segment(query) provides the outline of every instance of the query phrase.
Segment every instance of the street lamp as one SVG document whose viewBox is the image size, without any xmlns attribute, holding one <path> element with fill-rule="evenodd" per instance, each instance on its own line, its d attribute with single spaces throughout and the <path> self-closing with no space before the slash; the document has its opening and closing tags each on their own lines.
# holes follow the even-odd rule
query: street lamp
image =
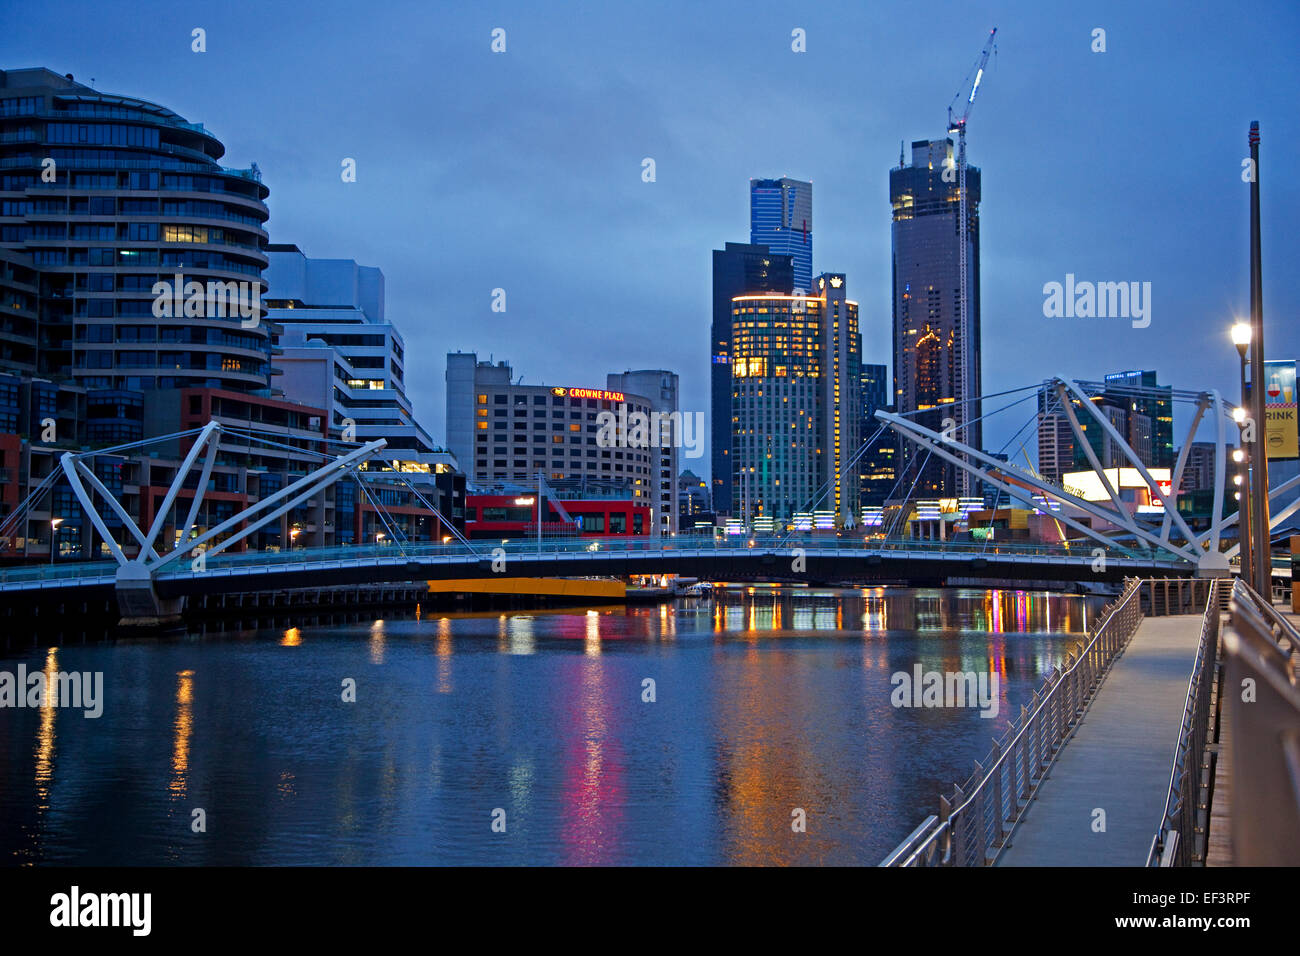
<svg viewBox="0 0 1300 956">
<path fill-rule="evenodd" d="M 54 565 L 56 550 L 56 541 L 57 529 L 64 519 L 60 518 L 52 518 L 50 522 L 51 526 L 50 560 L 50 564 Z"/>
<path fill-rule="evenodd" d="M 1245 422 L 1248 416 L 1246 410 L 1246 381 L 1247 355 L 1252 336 L 1252 328 L 1250 322 L 1238 320 L 1230 327 L 1230 339 L 1238 351 L 1240 366 L 1240 405 L 1233 412 L 1234 419 L 1241 427 L 1239 434 L 1239 448 L 1234 454 L 1234 460 L 1241 462 L 1249 475 L 1250 462 L 1244 438 Z M 1243 579 L 1253 584 L 1255 577 L 1251 529 L 1250 482 L 1245 482 L 1246 498 L 1238 508 L 1238 525 L 1240 564 Z M 1235 481 L 1239 485 L 1244 483 L 1239 475 Z"/>
<path fill-rule="evenodd" d="M 299 528 L 294 528 L 290 530 L 291 550 L 296 543 L 296 539 L 301 532 Z"/>
</svg>

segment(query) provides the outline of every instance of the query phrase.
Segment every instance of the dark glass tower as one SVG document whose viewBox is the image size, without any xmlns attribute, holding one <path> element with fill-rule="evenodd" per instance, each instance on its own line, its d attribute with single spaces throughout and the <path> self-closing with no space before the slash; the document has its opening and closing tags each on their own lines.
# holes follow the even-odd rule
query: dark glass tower
<svg viewBox="0 0 1300 956">
<path fill-rule="evenodd" d="M 711 449 L 712 499 L 715 513 L 731 515 L 732 497 L 732 467 L 730 453 L 733 422 L 731 396 L 732 298 L 739 295 L 765 293 L 789 294 L 794 286 L 792 257 L 788 255 L 773 255 L 765 245 L 726 243 L 724 249 L 713 251 L 713 301 L 711 347 Z"/>
<path fill-rule="evenodd" d="M 773 254 L 792 256 L 794 287 L 808 294 L 812 294 L 812 183 L 786 178 L 776 179 L 755 179 L 750 181 L 751 209 L 751 223 L 750 242 L 767 246 Z"/>
<path fill-rule="evenodd" d="M 981 394 L 980 328 L 979 209 L 981 180 L 979 168 L 967 166 L 968 206 L 968 269 L 970 343 L 961 341 L 960 322 L 959 190 L 952 139 L 913 142 L 911 163 L 889 171 L 892 217 L 893 350 L 895 403 L 900 413 L 926 411 L 915 420 L 936 431 L 943 431 L 945 417 L 955 421 L 957 438 L 977 448 L 982 446 L 979 403 L 962 404 Z M 970 495 L 975 484 L 964 472 L 932 456 L 922 469 L 924 459 L 909 442 L 902 443 L 903 491 L 916 479 L 916 493 L 922 497 Z M 964 395 L 965 370 L 969 364 L 973 395 Z"/>
</svg>

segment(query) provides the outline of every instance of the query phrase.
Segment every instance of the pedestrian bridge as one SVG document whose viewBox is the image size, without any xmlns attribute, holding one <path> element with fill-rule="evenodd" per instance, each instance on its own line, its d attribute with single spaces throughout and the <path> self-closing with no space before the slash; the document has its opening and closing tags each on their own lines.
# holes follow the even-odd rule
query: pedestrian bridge
<svg viewBox="0 0 1300 956">
<path fill-rule="evenodd" d="M 399 543 L 270 552 L 225 553 L 199 560 L 174 561 L 153 571 L 152 584 L 161 599 L 175 599 L 198 594 L 494 576 L 561 576 L 576 577 L 675 574 L 715 580 L 766 580 L 818 584 L 882 582 L 938 585 L 952 580 L 1114 583 L 1132 576 L 1192 576 L 1196 566 L 1172 554 L 1150 551 L 1011 544 L 892 541 L 816 534 L 801 536 L 694 538 L 569 538 L 557 540 L 428 544 Z M 15 598 L 87 588 L 113 588 L 120 583 L 118 563 L 103 561 L 14 568 L 0 572 L 0 593 Z"/>
</svg>

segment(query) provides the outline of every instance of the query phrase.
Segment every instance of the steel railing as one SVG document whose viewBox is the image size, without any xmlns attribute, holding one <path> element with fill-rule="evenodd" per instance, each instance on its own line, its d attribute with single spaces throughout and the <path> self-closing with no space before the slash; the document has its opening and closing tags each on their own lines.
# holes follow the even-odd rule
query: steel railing
<svg viewBox="0 0 1300 956">
<path fill-rule="evenodd" d="M 879 865 L 884 866 L 984 866 L 993 863 L 1064 744 L 1092 700 L 1109 667 L 1131 639 L 1143 618 L 1142 579 L 1128 579 L 1119 596 L 1105 608 L 1090 640 L 1075 647 L 1049 675 L 991 751 L 984 764 L 976 763 L 975 772 L 965 786 L 956 787 L 951 797 L 940 796 L 940 813 L 927 819 Z"/>
<path fill-rule="evenodd" d="M 1230 735 L 1231 799 L 1230 815 L 1232 859 L 1233 865 L 1300 865 L 1300 681 L 1296 678 L 1300 657 L 1300 634 L 1288 619 L 1240 579 L 1234 584 L 1230 608 L 1231 626 L 1223 636 L 1223 698 Z"/>
<path fill-rule="evenodd" d="M 286 564 L 349 561 L 396 563 L 426 559 L 488 560 L 498 547 L 508 555 L 523 557 L 583 556 L 585 552 L 596 552 L 603 558 L 629 553 L 670 552 L 680 556 L 722 553 L 754 552 L 791 554 L 798 547 L 807 553 L 866 554 L 896 557 L 1013 560 L 1056 562 L 1064 560 L 1093 561 L 1091 552 L 1051 545 L 1003 543 L 993 548 L 982 543 L 867 539 L 831 535 L 779 536 L 755 535 L 695 539 L 688 535 L 671 538 L 620 536 L 543 539 L 540 547 L 535 539 L 522 537 L 507 541 L 475 540 L 473 550 L 460 543 L 395 542 L 381 546 L 373 544 L 226 553 L 206 557 L 205 571 L 254 567 L 270 569 Z M 108 561 L 65 561 L 56 563 L 23 565 L 0 570 L 0 585 L 114 574 L 117 565 Z M 1139 563 L 1144 567 L 1166 567 L 1173 573 L 1187 570 L 1187 563 L 1167 552 L 1151 552 L 1137 559 L 1119 550 L 1108 558 L 1118 564 Z M 160 572 L 162 577 L 183 576 L 190 563 L 188 559 Z M 1165 602 L 1169 593 L 1180 593 L 1176 582 L 1173 590 L 1150 600 Z"/>
<path fill-rule="evenodd" d="M 1195 865 L 1204 861 L 1208 828 L 1207 810 L 1214 763 L 1208 748 L 1212 698 L 1218 666 L 1221 615 L 1220 580 L 1216 579 L 1209 582 L 1199 642 L 1186 696 L 1182 720 L 1176 743 L 1166 802 L 1160 825 L 1153 838 L 1146 865 L 1166 867 Z"/>
</svg>

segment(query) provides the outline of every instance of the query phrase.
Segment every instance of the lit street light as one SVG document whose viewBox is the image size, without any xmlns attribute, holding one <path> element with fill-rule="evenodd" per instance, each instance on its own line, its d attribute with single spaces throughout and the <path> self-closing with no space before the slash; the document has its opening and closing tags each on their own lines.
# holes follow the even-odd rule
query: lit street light
<svg viewBox="0 0 1300 956">
<path fill-rule="evenodd" d="M 52 518 L 50 522 L 51 526 L 50 560 L 50 564 L 54 565 L 57 545 L 57 529 L 64 519 L 60 518 Z"/>
</svg>

